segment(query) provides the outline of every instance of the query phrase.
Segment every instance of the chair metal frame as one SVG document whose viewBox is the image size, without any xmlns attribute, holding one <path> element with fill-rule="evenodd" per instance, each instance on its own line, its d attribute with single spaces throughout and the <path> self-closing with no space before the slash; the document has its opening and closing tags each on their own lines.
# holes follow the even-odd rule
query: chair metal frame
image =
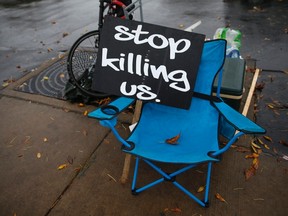
<svg viewBox="0 0 288 216">
<path fill-rule="evenodd" d="M 262 134 L 266 132 L 263 128 L 259 126 L 223 102 L 223 101 L 220 97 L 220 93 L 222 74 L 222 67 L 225 59 L 226 41 L 220 40 L 205 42 L 206 43 L 212 42 L 208 47 L 213 43 L 221 45 L 220 55 L 223 50 L 223 57 L 220 56 L 220 62 L 223 60 L 222 66 L 219 62 L 219 67 L 212 78 L 210 78 L 211 90 L 205 89 L 205 86 L 198 88 L 203 90 L 205 92 L 194 92 L 194 97 L 206 101 L 205 104 L 210 104 L 209 106 L 213 107 L 213 113 L 218 113 L 218 132 L 219 134 L 220 115 L 227 122 L 229 127 L 232 127 L 235 133 L 225 146 L 221 148 L 219 146 L 210 150 L 208 149 L 204 149 L 205 156 L 200 159 L 196 156 L 197 160 L 177 160 L 170 161 L 165 157 L 158 160 L 156 157 L 148 153 L 143 153 L 137 149 L 137 138 L 135 142 L 134 136 L 134 132 L 142 128 L 138 129 L 138 125 L 141 124 L 142 112 L 139 123 L 131 134 L 128 139 L 123 139 L 116 129 L 115 127 L 117 123 L 117 115 L 135 102 L 135 99 L 123 97 L 121 97 L 104 106 L 89 113 L 88 117 L 99 119 L 102 126 L 110 128 L 114 135 L 122 144 L 122 151 L 136 156 L 134 172 L 132 184 L 132 193 L 135 195 L 163 182 L 170 182 L 196 202 L 203 207 L 209 207 L 209 194 L 211 179 L 212 164 L 219 161 L 218 157 L 229 149 L 232 144 L 240 137 L 245 134 Z M 176 176 L 193 168 L 204 163 L 208 163 L 204 199 L 200 199 L 188 190 L 177 181 L 176 180 Z M 154 170 L 162 176 L 162 177 L 143 186 L 138 188 L 136 187 L 140 160 L 144 161 L 147 164 Z M 172 173 L 165 173 L 162 169 L 155 165 L 154 161 L 166 163 L 185 164 L 185 167 L 179 169 Z M 216 96 L 212 96 L 212 84 L 218 72 L 218 86 Z M 161 109 L 163 105 L 147 103 L 142 106 L 142 111 L 145 111 L 145 106 L 153 106 Z M 207 146 L 202 148 L 209 148 L 209 144 Z M 168 144 L 166 148 L 171 148 Z M 219 145 L 219 140 L 217 140 L 218 145 Z M 193 98 L 191 107 L 193 105 Z M 190 139 L 188 143 L 192 142 Z M 177 155 L 181 157 L 181 154 Z"/>
</svg>

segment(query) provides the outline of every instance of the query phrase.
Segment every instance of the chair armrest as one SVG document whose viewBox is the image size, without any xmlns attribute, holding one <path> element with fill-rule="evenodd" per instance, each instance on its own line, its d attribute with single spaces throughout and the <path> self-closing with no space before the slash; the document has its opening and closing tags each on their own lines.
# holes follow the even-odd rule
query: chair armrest
<svg viewBox="0 0 288 216">
<path fill-rule="evenodd" d="M 241 131 L 246 134 L 262 134 L 266 133 L 266 130 L 261 127 L 249 119 L 232 108 L 225 103 L 223 102 L 213 102 L 213 103 L 216 108 L 221 114 L 225 119 L 228 122 L 236 129 L 239 131 Z"/>
<path fill-rule="evenodd" d="M 101 120 L 110 120 L 116 117 L 120 113 L 132 104 L 135 100 L 136 99 L 133 99 L 125 97 L 120 97 L 116 99 L 108 104 L 96 109 L 88 114 L 88 117 L 93 118 L 95 118 Z"/>
</svg>

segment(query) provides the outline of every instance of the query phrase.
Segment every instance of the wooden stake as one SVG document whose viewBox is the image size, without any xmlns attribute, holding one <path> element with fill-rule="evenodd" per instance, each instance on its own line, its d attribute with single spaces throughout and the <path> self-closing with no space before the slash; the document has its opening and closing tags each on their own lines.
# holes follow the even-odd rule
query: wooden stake
<svg viewBox="0 0 288 216">
<path fill-rule="evenodd" d="M 257 80 L 260 72 L 260 69 L 257 68 L 255 71 L 251 85 L 246 101 L 242 112 L 243 115 L 246 116 L 248 112 L 253 95 L 256 85 Z"/>
<path fill-rule="evenodd" d="M 131 158 L 131 154 L 126 154 L 125 158 L 124 163 L 122 174 L 120 181 L 123 185 L 124 184 L 127 182 L 129 173 Z M 136 102 L 135 109 L 132 121 L 132 125 L 133 124 L 139 121 L 140 116 L 141 112 L 142 105 L 142 101 L 138 100 Z"/>
</svg>

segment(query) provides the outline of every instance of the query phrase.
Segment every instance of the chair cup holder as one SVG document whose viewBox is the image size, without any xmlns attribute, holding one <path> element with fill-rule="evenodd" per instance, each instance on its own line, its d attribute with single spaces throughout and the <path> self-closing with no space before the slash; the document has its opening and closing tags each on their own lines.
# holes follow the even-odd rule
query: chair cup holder
<svg viewBox="0 0 288 216">
<path fill-rule="evenodd" d="M 112 115 L 113 116 L 119 114 L 119 109 L 116 107 L 111 105 L 107 105 L 102 107 L 101 106 L 101 110 L 104 114 L 108 115 Z"/>
</svg>

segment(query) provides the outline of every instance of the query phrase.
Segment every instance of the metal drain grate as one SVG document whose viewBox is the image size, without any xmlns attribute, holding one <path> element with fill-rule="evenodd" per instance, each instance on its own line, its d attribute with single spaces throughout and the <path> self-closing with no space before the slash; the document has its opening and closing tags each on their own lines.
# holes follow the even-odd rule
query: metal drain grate
<svg viewBox="0 0 288 216">
<path fill-rule="evenodd" d="M 16 87 L 15 90 L 29 93 L 34 94 L 38 94 L 51 97 L 60 99 L 65 100 L 64 96 L 64 92 L 65 86 L 68 80 L 68 75 L 66 65 L 67 56 L 61 58 L 46 68 L 37 75 L 29 79 L 23 83 L 19 86 Z"/>
</svg>

